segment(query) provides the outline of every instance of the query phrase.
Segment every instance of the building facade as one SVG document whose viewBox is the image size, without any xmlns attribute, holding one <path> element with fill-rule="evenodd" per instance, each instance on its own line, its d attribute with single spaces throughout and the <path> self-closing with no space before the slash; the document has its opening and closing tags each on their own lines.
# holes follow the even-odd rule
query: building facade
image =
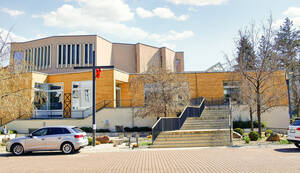
<svg viewBox="0 0 300 173">
<path fill-rule="evenodd" d="M 187 79 L 190 90 L 190 98 L 197 98 L 201 97 L 212 98 L 224 98 L 229 96 L 236 88 L 236 86 L 231 86 L 232 76 L 232 72 L 184 72 L 184 53 L 173 51 L 165 47 L 159 48 L 139 43 L 135 44 L 113 43 L 102 38 L 96 35 L 90 35 L 86 36 L 56 36 L 25 42 L 11 44 L 11 60 L 21 57 L 27 64 L 27 69 L 31 77 L 31 82 L 33 90 L 32 96 L 35 107 L 33 118 L 39 119 L 44 118 L 51 119 L 64 118 L 80 119 L 90 118 L 92 102 L 92 70 L 75 70 L 74 67 L 81 66 L 92 66 L 93 54 L 95 54 L 96 65 L 101 66 L 111 65 L 115 67 L 111 69 L 103 69 L 101 73 L 101 78 L 96 79 L 96 110 L 101 111 L 104 107 L 109 108 L 111 115 L 119 111 L 120 113 L 114 117 L 120 120 L 120 117 L 132 117 L 131 109 L 122 111 L 129 112 L 129 115 L 124 115 L 121 110 L 115 110 L 118 108 L 131 108 L 144 106 L 144 90 L 134 91 L 130 86 L 130 79 L 139 74 L 145 72 L 153 65 L 172 71 L 182 76 Z M 278 71 L 276 75 L 282 89 L 287 91 L 285 75 L 285 71 Z M 281 104 L 284 108 L 288 107 L 288 96 L 282 98 Z M 102 120 L 102 125 L 106 126 L 106 120 Z M 143 125 L 147 124 L 144 120 L 139 120 Z M 150 126 L 156 120 L 151 120 L 148 124 Z M 38 97 L 45 97 L 42 103 Z M 236 116 L 241 116 L 237 111 Z"/>
</svg>

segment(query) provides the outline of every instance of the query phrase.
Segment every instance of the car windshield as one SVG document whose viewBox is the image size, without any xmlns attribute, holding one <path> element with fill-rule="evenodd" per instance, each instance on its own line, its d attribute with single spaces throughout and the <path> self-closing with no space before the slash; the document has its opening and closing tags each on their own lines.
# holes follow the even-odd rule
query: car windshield
<svg viewBox="0 0 300 173">
<path fill-rule="evenodd" d="M 300 119 L 297 120 L 296 119 L 292 125 L 295 126 L 300 126 Z"/>
<path fill-rule="evenodd" d="M 77 127 L 75 127 L 71 129 L 73 130 L 73 131 L 77 133 L 82 133 L 83 131 Z"/>
</svg>

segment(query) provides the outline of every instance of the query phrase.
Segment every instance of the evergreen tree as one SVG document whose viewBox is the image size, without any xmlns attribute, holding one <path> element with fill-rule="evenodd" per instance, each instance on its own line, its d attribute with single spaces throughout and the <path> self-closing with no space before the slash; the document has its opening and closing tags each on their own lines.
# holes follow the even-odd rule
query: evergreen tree
<svg viewBox="0 0 300 173">
<path fill-rule="evenodd" d="M 278 62 L 281 67 L 282 68 L 287 70 L 288 71 L 294 71 L 296 67 L 299 63 L 299 59 L 300 43 L 300 30 L 296 30 L 293 26 L 293 22 L 287 17 L 277 33 L 276 32 L 275 41 L 275 49 L 280 57 Z"/>
</svg>

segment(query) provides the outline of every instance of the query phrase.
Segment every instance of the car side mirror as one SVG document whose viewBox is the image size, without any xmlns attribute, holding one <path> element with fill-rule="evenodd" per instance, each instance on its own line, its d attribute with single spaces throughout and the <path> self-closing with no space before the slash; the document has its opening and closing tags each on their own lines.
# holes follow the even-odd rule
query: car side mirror
<svg viewBox="0 0 300 173">
<path fill-rule="evenodd" d="M 32 138 L 33 137 L 32 134 L 29 134 L 28 137 Z"/>
</svg>

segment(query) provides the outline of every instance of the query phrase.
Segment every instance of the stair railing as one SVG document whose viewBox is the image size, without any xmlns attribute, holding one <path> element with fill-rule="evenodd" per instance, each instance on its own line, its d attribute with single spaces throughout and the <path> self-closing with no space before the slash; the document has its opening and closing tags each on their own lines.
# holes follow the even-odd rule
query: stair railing
<svg viewBox="0 0 300 173">
<path fill-rule="evenodd" d="M 192 100 L 192 105 L 190 105 L 186 106 L 182 112 L 179 117 L 160 117 L 157 122 L 153 125 L 152 130 L 152 142 L 153 144 L 155 140 L 160 133 L 160 132 L 167 131 L 179 130 L 181 128 L 185 121 L 187 117 L 200 117 L 205 107 L 205 98 L 201 97 L 202 98 L 197 98 Z"/>
</svg>

